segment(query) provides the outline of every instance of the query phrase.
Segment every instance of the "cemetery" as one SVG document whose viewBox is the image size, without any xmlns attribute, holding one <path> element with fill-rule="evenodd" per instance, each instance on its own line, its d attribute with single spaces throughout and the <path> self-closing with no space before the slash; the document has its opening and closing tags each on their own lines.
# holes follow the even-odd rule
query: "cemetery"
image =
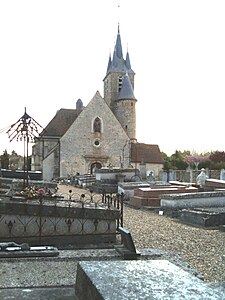
<svg viewBox="0 0 225 300">
<path fill-rule="evenodd" d="M 116 198 L 98 196 L 90 189 L 81 185 L 82 180 L 76 180 L 77 188 L 71 185 L 58 184 L 59 188 L 65 187 L 65 192 L 56 191 L 51 199 L 45 194 L 38 198 L 30 199 L 24 195 L 18 195 L 19 183 L 14 181 L 12 185 L 14 190 L 12 195 L 12 188 L 6 192 L 7 196 L 1 198 L 0 204 L 1 210 L 1 242 L 7 244 L 13 240 L 17 244 L 2 246 L 6 251 L 0 251 L 0 265 L 4 261 L 3 267 L 10 269 L 13 265 L 22 268 L 28 268 L 29 264 L 35 264 L 42 277 L 35 273 L 28 278 L 23 271 L 20 279 L 18 278 L 9 285 L 3 278 L 2 287 L 11 287 L 10 292 L 7 288 L 0 291 L 0 297 L 7 293 L 25 299 L 42 293 L 52 299 L 90 299 L 137 299 L 159 299 L 163 297 L 170 299 L 174 299 L 182 294 L 182 299 L 198 299 L 200 295 L 206 299 L 225 299 L 224 286 L 222 282 L 211 284 L 203 280 L 202 275 L 175 254 L 167 251 L 160 250 L 152 244 L 150 248 L 137 248 L 130 231 L 123 226 L 124 221 L 121 209 L 132 207 L 132 197 L 139 196 L 142 200 L 137 208 L 141 211 L 149 205 L 154 208 L 152 213 L 160 218 L 159 212 L 164 211 L 162 218 L 167 218 L 166 211 L 171 209 L 180 211 L 180 221 L 194 225 L 209 227 L 223 225 L 224 219 L 219 207 L 223 204 L 224 191 L 220 181 L 210 180 L 210 192 L 200 192 L 197 187 L 175 181 L 170 183 L 160 182 L 155 183 L 151 182 L 131 181 L 132 175 L 127 182 L 125 176 L 118 176 L 118 169 L 111 178 L 102 178 L 100 173 L 98 181 L 109 184 L 111 179 L 117 186 L 120 195 L 130 195 L 125 200 L 117 202 Z M 53 266 L 60 266 L 66 270 L 70 269 L 69 278 L 67 272 L 61 280 L 57 270 L 53 271 Z M 195 211 L 204 213 L 204 223 L 197 220 L 203 220 L 202 216 L 198 218 L 194 215 Z M 46 184 L 45 189 L 55 190 L 55 183 Z M 217 204 L 217 216 L 212 209 L 211 203 Z M 206 200 L 209 206 L 199 204 Z M 130 224 L 135 224 L 135 219 L 130 219 Z M 193 205 L 194 201 L 199 201 L 197 206 Z M 48 269 L 42 267 L 42 262 Z M 120 207 L 124 201 L 124 207 Z M 139 238 L 135 235 L 135 240 Z M 22 260 L 26 258 L 28 262 Z M 157 277 L 157 287 L 155 284 Z"/>
<path fill-rule="evenodd" d="M 79 98 L 73 108 L 57 108 L 56 113 L 44 128 L 27 113 L 26 108 L 23 115 L 7 129 L 9 141 L 23 141 L 23 160 L 10 160 L 6 150 L 4 154 L 4 169 L 0 169 L 0 299 L 72 300 L 183 299 L 225 299 L 225 171 L 221 169 L 220 178 L 202 168 L 199 173 L 200 157 L 190 157 L 180 170 L 169 161 L 165 162 L 166 157 L 157 144 L 148 144 L 138 141 L 136 133 L 136 104 L 138 100 L 134 94 L 135 73 L 131 64 L 129 51 L 124 58 L 119 23 L 113 55 L 110 54 L 106 71 L 103 81 L 103 97 L 98 90 L 86 104 Z M 153 111 L 149 109 L 144 130 L 148 131 L 150 137 L 157 124 L 152 122 Z M 49 97 L 48 101 L 51 105 L 51 114 L 57 102 Z M 46 118 L 50 116 L 50 112 L 39 104 Z M 31 156 L 28 150 L 29 142 L 33 142 Z M 34 98 L 32 102 L 44 103 L 43 99 L 38 100 Z M 164 133 L 168 131 L 169 126 L 165 126 Z M 158 116 L 159 122 L 161 114 L 159 109 Z"/>
<path fill-rule="evenodd" d="M 45 128 L 27 114 L 26 108 L 21 118 L 6 130 L 10 141 L 23 141 L 23 160 L 10 160 L 5 154 L 5 164 L 9 166 L 0 169 L 0 299 L 45 300 L 101 300 L 194 299 L 225 300 L 225 171 L 221 170 L 220 178 L 207 174 L 204 169 L 198 170 L 199 160 L 194 161 L 196 169 L 191 169 L 191 163 L 181 171 L 166 166 L 162 153 L 157 145 L 139 142 L 136 135 L 136 98 L 134 94 L 135 73 L 132 68 L 128 49 L 124 60 L 119 25 L 113 56 L 110 55 L 106 73 L 104 77 L 104 96 L 98 90 L 85 107 L 81 99 L 76 100 L 76 108 L 59 108 Z M 145 126 L 151 136 L 151 131 L 157 129 L 151 118 L 153 112 L 149 110 Z M 28 144 L 33 141 L 31 157 L 29 154 Z M 49 99 L 52 111 L 56 102 Z M 49 116 L 50 112 L 43 108 L 43 115 Z"/>
<path fill-rule="evenodd" d="M 155 211 L 155 212 L 178 218 L 181 221 L 194 226 L 212 227 L 221 228 L 222 231 L 225 223 L 224 215 L 225 197 L 225 181 L 222 179 L 208 178 L 205 174 L 205 170 L 201 170 L 198 180 L 202 180 L 202 182 L 195 183 L 172 180 L 168 182 L 159 181 L 135 182 L 118 182 L 118 191 L 124 194 L 124 201 L 130 206 L 139 209 L 145 209 Z"/>
</svg>

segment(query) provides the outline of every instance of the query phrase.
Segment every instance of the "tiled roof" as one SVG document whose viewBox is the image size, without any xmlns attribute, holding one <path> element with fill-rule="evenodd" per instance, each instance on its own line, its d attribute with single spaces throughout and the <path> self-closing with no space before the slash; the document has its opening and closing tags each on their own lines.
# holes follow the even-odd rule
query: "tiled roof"
<svg viewBox="0 0 225 300">
<path fill-rule="evenodd" d="M 74 122 L 78 115 L 79 114 L 77 110 L 73 109 L 59 109 L 53 119 L 51 120 L 43 131 L 40 135 L 43 137 L 49 137 L 47 136 L 56 137 L 62 137 L 72 124 Z"/>
<path fill-rule="evenodd" d="M 131 143 L 131 162 L 146 163 L 158 163 L 163 164 L 164 162 L 159 149 L 158 145 L 147 144 L 141 143 Z"/>
</svg>

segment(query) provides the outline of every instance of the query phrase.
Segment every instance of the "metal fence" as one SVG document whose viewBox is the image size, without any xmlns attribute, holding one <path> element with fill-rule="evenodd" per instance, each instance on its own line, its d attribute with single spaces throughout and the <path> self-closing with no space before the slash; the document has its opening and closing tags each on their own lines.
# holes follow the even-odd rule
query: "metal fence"
<svg viewBox="0 0 225 300">
<path fill-rule="evenodd" d="M 94 241 L 102 242 L 101 236 L 104 236 L 104 241 L 113 241 L 118 228 L 123 226 L 123 195 L 117 194 L 95 194 L 91 192 L 82 194 L 73 193 L 72 190 L 68 193 L 60 194 L 54 197 L 41 195 L 32 199 L 22 199 L 17 198 L 5 201 L 1 208 L 0 225 L 0 241 L 29 241 L 40 244 L 47 241 L 53 241 L 57 238 L 67 244 L 72 241 L 84 243 L 86 238 L 90 244 Z"/>
</svg>

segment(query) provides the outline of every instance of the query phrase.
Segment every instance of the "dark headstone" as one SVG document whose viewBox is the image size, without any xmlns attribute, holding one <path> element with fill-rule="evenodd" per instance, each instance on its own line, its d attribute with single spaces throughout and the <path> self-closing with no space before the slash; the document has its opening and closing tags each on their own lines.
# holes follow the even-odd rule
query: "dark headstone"
<svg viewBox="0 0 225 300">
<path fill-rule="evenodd" d="M 116 245 L 115 247 L 116 251 L 124 257 L 124 259 L 136 259 L 139 255 L 140 257 L 140 252 L 136 250 L 131 234 L 128 229 L 121 227 L 119 227 L 118 230 L 120 232 L 121 236 L 121 245 Z"/>
</svg>

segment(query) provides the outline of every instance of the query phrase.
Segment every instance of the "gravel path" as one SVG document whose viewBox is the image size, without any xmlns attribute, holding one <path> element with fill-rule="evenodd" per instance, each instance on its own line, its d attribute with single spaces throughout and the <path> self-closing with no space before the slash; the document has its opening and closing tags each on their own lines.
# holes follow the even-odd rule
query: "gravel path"
<svg viewBox="0 0 225 300">
<path fill-rule="evenodd" d="M 204 281 L 217 282 L 225 281 L 225 232 L 217 230 L 212 230 L 190 226 L 177 222 L 177 220 L 169 217 L 159 215 L 153 212 L 135 209 L 125 206 L 124 209 L 124 227 L 128 228 L 131 233 L 137 249 L 148 248 L 153 248 L 161 250 L 170 251 L 178 256 L 204 277 Z M 85 193 L 84 190 L 80 190 L 71 186 L 59 185 L 59 193 L 66 192 L 70 189 L 74 192 L 80 193 Z"/>
</svg>

